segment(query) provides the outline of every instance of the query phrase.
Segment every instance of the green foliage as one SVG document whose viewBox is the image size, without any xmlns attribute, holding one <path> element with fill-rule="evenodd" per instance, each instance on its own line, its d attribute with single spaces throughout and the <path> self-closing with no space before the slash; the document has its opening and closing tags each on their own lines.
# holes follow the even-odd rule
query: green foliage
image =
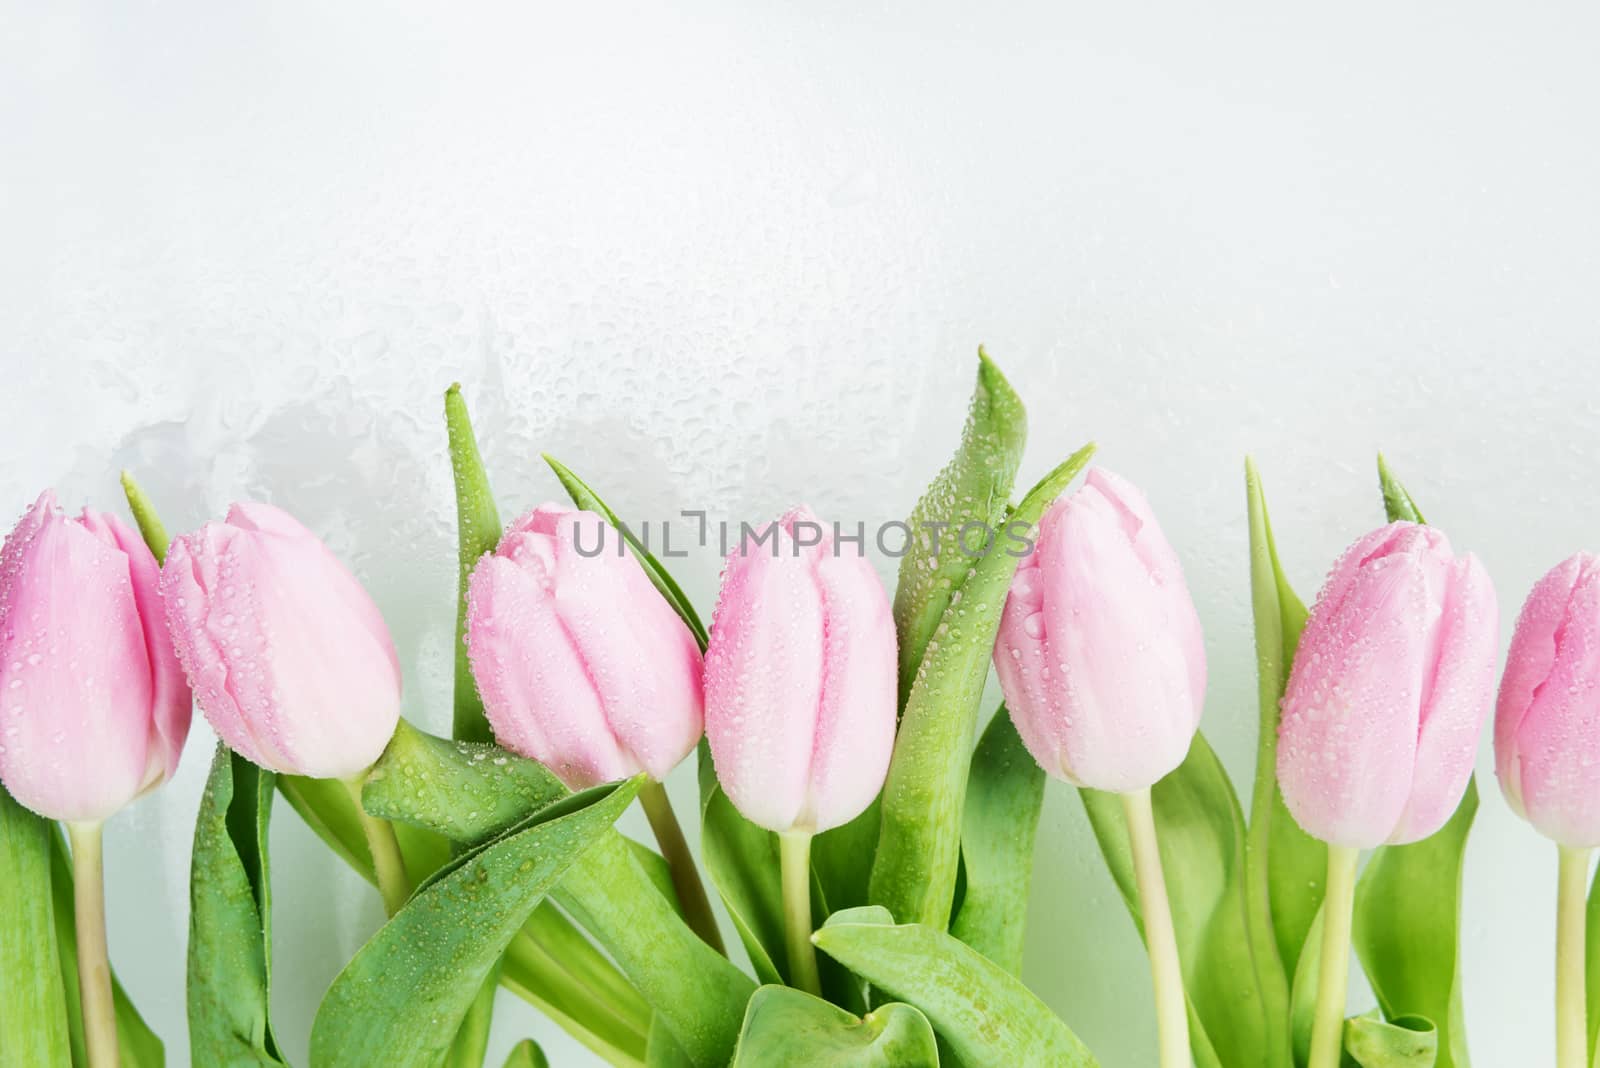
<svg viewBox="0 0 1600 1068">
<path fill-rule="evenodd" d="M 424 882 L 400 911 L 364 946 L 334 981 L 317 1012 L 312 1034 L 312 1065 L 380 1063 L 398 1068 L 429 1068 L 443 1057 L 485 979 L 540 900 L 615 821 L 637 793 L 640 778 L 623 784 L 595 788 L 549 805 L 490 842 L 462 854 Z"/>
<path fill-rule="evenodd" d="M 933 1028 L 919 1010 L 901 1003 L 888 1003 L 861 1018 L 817 997 L 789 987 L 772 985 L 761 987 L 750 999 L 733 1068 L 790 1068 L 795 1065 L 827 1065 L 836 1068 L 936 1068 L 940 1062 Z"/>
<path fill-rule="evenodd" d="M 1243 873 L 1244 820 L 1225 770 L 1201 734 L 1197 733 L 1184 763 L 1154 786 L 1152 796 L 1162 868 L 1165 876 L 1186 992 L 1191 1005 L 1191 1040 L 1198 1053 L 1208 1049 L 1227 1066 L 1284 1064 L 1273 1053 L 1287 1054 L 1286 1037 L 1287 996 L 1269 1003 L 1258 980 L 1246 916 Z M 1117 795 L 1086 789 L 1078 791 L 1114 880 L 1142 933 L 1138 895 L 1123 808 Z"/>
<path fill-rule="evenodd" d="M 1098 1063 L 1068 1027 L 1017 979 L 965 944 L 942 931 L 919 924 L 895 925 L 886 909 L 875 906 L 838 912 L 812 937 L 815 945 L 885 994 L 919 1008 L 957 1059 L 966 1065 L 1051 1065 L 1057 1068 L 1084 1068 Z"/>
<path fill-rule="evenodd" d="M 1327 859 L 1326 845 L 1300 829 L 1285 805 L 1276 778 L 1276 756 L 1281 702 L 1307 611 L 1281 569 L 1259 474 L 1252 460 L 1246 459 L 1246 478 L 1250 549 L 1252 603 L 1258 671 L 1259 726 L 1255 779 L 1246 845 L 1245 866 L 1251 938 L 1262 949 L 1257 955 L 1258 976 L 1270 1001 L 1277 1002 L 1284 996 L 1287 978 L 1295 975 L 1300 951 L 1323 899 Z M 1275 1043 L 1279 1056 L 1283 1054 L 1281 1038 Z"/>
<path fill-rule="evenodd" d="M 882 824 L 869 887 L 869 901 L 890 909 L 895 918 L 944 929 L 950 919 L 957 876 L 970 754 L 977 706 L 987 677 L 1003 603 L 1019 559 L 998 548 L 980 559 L 964 561 L 969 565 L 958 599 L 953 594 L 919 668 L 904 711 L 882 797 Z M 1044 511 L 1087 464 L 1095 447 L 1086 446 L 1040 481 L 1008 516 L 1007 523 L 1033 533 Z"/>
<path fill-rule="evenodd" d="M 0 976 L 4 976 L 5 994 L 0 997 L 0 1051 L 17 1064 L 55 1065 L 73 1062 L 65 1004 L 68 996 L 60 966 L 51 882 L 54 829 L 51 822 L 22 807 L 0 786 L 0 886 L 6 887 L 6 907 L 0 921 Z M 75 988 L 70 999 L 77 1001 Z"/>
<path fill-rule="evenodd" d="M 1422 1017 L 1404 1016 L 1386 1020 L 1374 1012 L 1347 1018 L 1343 1035 L 1345 1068 L 1431 1068 L 1438 1063 L 1439 1041 L 1432 1021 Z"/>
<path fill-rule="evenodd" d="M 273 1033 L 269 1013 L 271 913 L 267 833 L 273 794 L 273 773 L 261 769 L 219 743 L 197 818 L 191 865 L 187 995 L 191 1056 L 195 1063 L 243 1066 L 284 1065 Z"/>
<path fill-rule="evenodd" d="M 691 932 L 638 858 L 644 851 L 608 828 L 563 878 L 552 893 L 562 906 L 598 940 L 651 1005 L 695 1065 L 725 1064 L 732 1053 L 745 1003 L 756 984 Z M 543 766 L 490 745 L 447 741 L 403 725 L 372 772 L 362 797 L 365 809 L 382 818 L 447 834 L 462 844 L 492 843 L 527 812 L 566 794 L 565 788 Z M 580 973 L 600 1001 L 626 1008 L 632 991 L 618 988 L 604 967 L 583 964 L 589 951 L 554 927 L 541 941 L 561 940 L 551 947 L 557 960 Z"/>
<path fill-rule="evenodd" d="M 465 640 L 468 578 L 479 559 L 495 548 L 501 535 L 501 523 L 459 383 L 452 385 L 445 394 L 445 413 L 456 500 L 458 539 L 458 594 L 454 652 L 455 660 L 453 686 L 453 737 L 474 741 L 490 741 L 492 736 L 470 668 Z"/>
<path fill-rule="evenodd" d="M 1032 873 L 1035 838 L 1047 777 L 1025 747 L 1004 704 L 992 717 L 972 757 L 962 834 L 962 856 L 965 886 L 950 932 L 1013 975 L 1021 972 L 1027 903 Z"/>
</svg>

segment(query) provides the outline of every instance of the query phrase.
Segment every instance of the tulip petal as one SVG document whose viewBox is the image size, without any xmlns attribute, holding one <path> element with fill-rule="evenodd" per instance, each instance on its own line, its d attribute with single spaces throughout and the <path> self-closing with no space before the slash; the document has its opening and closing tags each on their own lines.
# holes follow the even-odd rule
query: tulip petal
<svg viewBox="0 0 1600 1068">
<path fill-rule="evenodd" d="M 152 680 L 126 553 L 82 523 L 66 519 L 56 510 L 54 496 L 46 491 L 24 517 L 0 551 L 0 778 L 18 801 L 42 815 L 63 820 L 98 821 L 118 810 L 140 792 L 146 776 Z"/>
<path fill-rule="evenodd" d="M 1277 769 L 1286 804 L 1303 829 L 1332 844 L 1369 848 L 1383 843 L 1393 833 L 1410 798 L 1420 726 L 1419 699 L 1432 656 L 1439 607 L 1412 552 L 1398 551 L 1386 556 L 1369 555 L 1370 535 L 1345 554 L 1323 592 L 1332 607 L 1315 606 L 1303 633 L 1283 702 Z"/>
<path fill-rule="evenodd" d="M 1593 581 L 1600 564 L 1600 560 L 1586 553 L 1575 554 L 1554 567 L 1536 582 L 1519 613 L 1498 694 L 1494 737 L 1497 775 L 1509 805 L 1526 819 L 1527 814 L 1522 801 L 1520 735 L 1535 699 L 1555 665 L 1560 637 L 1578 588 Z"/>
<path fill-rule="evenodd" d="M 581 656 L 552 602 L 554 549 L 547 534 L 509 534 L 499 553 L 483 557 L 469 582 L 468 647 L 473 669 L 496 740 L 513 751 L 544 763 L 571 787 L 579 788 L 627 777 L 637 770 L 621 749 L 604 716 L 600 698 Z"/>
<path fill-rule="evenodd" d="M 225 523 L 212 523 L 174 542 L 160 580 L 174 642 L 203 711 L 228 745 L 269 770 L 321 778 L 348 778 L 366 769 L 383 751 L 398 719 L 401 680 L 397 654 L 377 607 L 358 582 L 324 544 L 284 511 L 259 503 L 234 504 Z"/>
<path fill-rule="evenodd" d="M 880 789 L 886 775 L 894 743 L 895 717 L 878 712 L 894 708 L 897 700 L 896 632 L 889 602 L 871 564 L 859 555 L 836 555 L 831 542 L 819 547 L 814 570 L 824 621 L 823 648 L 824 675 L 811 755 L 809 804 L 818 832 L 845 824 L 866 809 Z"/>
<path fill-rule="evenodd" d="M 1564 846 L 1584 848 L 1600 844 L 1600 735 L 1600 561 L 1587 557 L 1567 562 L 1540 581 L 1531 594 L 1516 627 L 1501 692 L 1497 728 L 1497 766 L 1508 796 L 1539 832 Z"/>
<path fill-rule="evenodd" d="M 824 657 L 824 612 L 811 561 L 798 552 L 791 532 L 781 526 L 764 528 L 765 541 L 749 539 L 728 557 L 705 659 L 706 730 L 719 782 L 744 817 L 769 830 L 787 831 L 816 814 L 805 811 L 810 793 L 810 761 L 821 700 Z"/>
<path fill-rule="evenodd" d="M 1426 670 L 1411 797 L 1388 842 L 1400 845 L 1430 836 L 1450 818 L 1472 774 L 1480 734 L 1493 689 L 1498 647 L 1498 608 L 1492 583 L 1477 557 L 1468 554 L 1450 563 L 1444 585 L 1437 649 Z"/>
<path fill-rule="evenodd" d="M 660 781 L 690 753 L 702 734 L 701 655 L 692 633 L 651 584 L 634 555 L 621 549 L 620 537 L 595 513 L 568 511 L 556 526 L 553 536 L 557 561 L 552 607 L 566 627 L 598 695 L 605 723 L 616 744 L 630 755 L 628 762 Z M 590 546 L 602 549 L 588 556 Z"/>
<path fill-rule="evenodd" d="M 128 557 L 133 596 L 141 619 L 152 683 L 151 705 L 152 713 L 149 759 L 145 790 L 167 782 L 175 772 L 191 725 L 192 697 L 174 648 L 170 630 L 166 624 L 159 589 L 160 569 L 152 552 L 140 534 L 113 515 L 99 516 L 118 548 Z M 85 522 L 92 514 L 85 510 Z"/>
<path fill-rule="evenodd" d="M 1036 550 L 1037 572 L 1019 571 L 1019 612 L 1037 596 L 1040 610 L 1022 620 L 1020 634 L 1010 605 L 1001 645 L 1002 680 L 1022 674 L 1024 696 L 1014 711 L 1020 732 L 1047 769 L 1078 784 L 1116 792 L 1147 787 L 1182 763 L 1197 725 L 1203 700 L 1205 670 L 1199 625 L 1178 564 L 1142 498 L 1127 484 L 1103 472 L 1045 516 Z"/>
</svg>

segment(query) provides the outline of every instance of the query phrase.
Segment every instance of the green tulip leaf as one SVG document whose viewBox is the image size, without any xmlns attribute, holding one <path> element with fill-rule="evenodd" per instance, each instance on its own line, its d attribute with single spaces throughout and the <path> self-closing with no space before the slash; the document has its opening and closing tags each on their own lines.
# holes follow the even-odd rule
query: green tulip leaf
<svg viewBox="0 0 1600 1068">
<path fill-rule="evenodd" d="M 1035 842 L 1046 776 L 1024 745 L 1004 705 L 999 706 L 973 754 L 961 840 L 966 885 L 950 932 L 1010 973 L 1021 974 L 1023 940 Z"/>
<path fill-rule="evenodd" d="M 219 742 L 197 819 L 191 864 L 187 997 L 191 1055 L 196 1063 L 239 1065 L 285 1065 L 274 1037 L 269 1012 L 271 913 L 267 836 L 274 785 L 272 772 L 260 769 Z"/>
<path fill-rule="evenodd" d="M 899 652 L 899 703 L 904 712 L 925 656 L 954 601 L 959 606 L 966 598 L 972 560 L 957 541 L 976 524 L 987 534 L 1002 527 L 1026 436 L 1026 413 L 1021 400 L 985 351 L 980 348 L 977 378 L 958 449 L 918 501 L 907 521 L 907 548 L 901 559 L 893 606 Z M 893 830 L 884 826 L 881 795 L 856 822 L 860 834 L 833 835 L 814 850 L 834 907 L 848 907 L 885 894 L 899 896 L 898 884 L 909 876 L 901 867 L 921 863 L 918 852 L 929 845 L 910 838 L 906 812 L 896 815 Z M 964 776 L 976 711 L 976 695 L 969 711 L 953 705 L 956 721 L 964 721 L 965 733 L 958 739 L 928 740 L 951 751 L 928 755 L 947 758 L 942 772 L 931 762 L 915 774 L 951 780 Z M 902 841 L 901 856 L 893 871 L 874 872 L 879 843 L 887 833 Z M 960 837 L 961 805 L 959 797 L 940 822 L 934 836 Z M 959 850 L 954 842 L 945 844 L 952 895 L 959 864 Z M 959 607 L 955 619 L 964 620 L 972 613 Z M 902 792 L 911 773 L 901 772 Z"/>
<path fill-rule="evenodd" d="M 906 550 L 901 559 L 893 606 L 899 653 L 899 702 L 902 710 L 911 692 L 919 666 L 953 599 L 961 600 L 971 561 L 959 544 L 977 526 L 987 534 L 1002 525 L 1026 436 L 1026 414 L 1021 400 L 981 347 L 976 383 L 957 451 L 919 499 L 906 523 Z M 872 867 L 882 829 L 881 796 L 851 823 L 819 836 L 812 846 L 813 865 L 829 902 L 835 909 L 864 904 L 871 896 Z M 962 751 L 970 744 L 970 724 Z"/>
<path fill-rule="evenodd" d="M 491 842 L 462 854 L 423 881 L 409 901 L 356 955 L 334 981 L 315 1016 L 311 1042 L 313 1065 L 382 1063 L 396 1068 L 433 1066 L 443 1057 L 485 979 L 541 900 L 576 861 L 602 838 L 636 795 L 643 780 L 639 778 L 593 789 L 543 808 Z"/>
<path fill-rule="evenodd" d="M 148 498 L 129 471 L 121 473 L 121 482 L 124 494 L 142 538 L 159 564 L 164 562 L 170 539 L 166 529 Z"/>
<path fill-rule="evenodd" d="M 606 1001 L 600 986 L 589 983 L 587 962 L 576 959 L 560 960 L 530 932 L 535 922 L 545 915 L 561 915 L 541 905 L 528 925 L 516 935 L 500 963 L 500 984 L 533 1006 L 608 1064 L 637 1064 L 645 1058 L 649 1008 L 634 994 L 640 1012 Z M 646 1023 L 633 1022 L 642 1017 Z"/>
<path fill-rule="evenodd" d="M 559 883 L 551 895 L 602 944 L 621 970 L 655 1010 L 696 1065 L 725 1064 L 733 1051 L 745 1002 L 756 984 L 692 933 L 639 857 L 660 858 L 609 829 Z M 363 790 L 363 804 L 369 814 L 446 834 L 464 844 L 496 841 L 509 825 L 535 807 L 565 795 L 565 789 L 544 766 L 493 746 L 443 740 L 402 724 Z M 629 1024 L 642 1023 L 626 1010 L 630 991 L 619 988 L 605 960 L 586 962 L 593 951 L 585 939 L 571 940 L 553 920 L 538 938 L 567 968 L 578 971 L 605 1002 L 621 1007 Z M 507 968 L 519 969 L 534 962 L 520 960 L 515 943 Z"/>
<path fill-rule="evenodd" d="M 941 930 L 918 924 L 893 925 L 882 907 L 837 912 L 812 937 L 816 946 L 886 995 L 920 1009 L 957 1060 L 968 1065 L 1051 1065 L 1055 1068 L 1079 1068 L 1099 1063 L 1070 1029 L 1020 981 L 965 944 Z"/>
<path fill-rule="evenodd" d="M 1191 1036 L 1198 1055 L 1206 1046 L 1226 1065 L 1262 1064 L 1265 1051 L 1279 1050 L 1287 1055 L 1287 989 L 1271 1020 L 1258 980 L 1247 924 L 1243 876 L 1244 825 L 1242 813 L 1224 768 L 1202 735 L 1197 733 L 1185 762 L 1153 787 L 1152 798 L 1160 852 L 1192 1021 Z M 1142 933 L 1138 897 L 1122 804 L 1117 795 L 1086 789 L 1078 791 L 1114 880 Z M 1266 1063 L 1285 1063 L 1274 1055 Z"/>
<path fill-rule="evenodd" d="M 335 780 L 280 774 L 276 778 L 278 791 L 303 820 L 328 846 L 360 875 L 375 886 L 376 877 L 364 834 L 353 802 L 343 784 Z M 409 876 L 415 881 L 435 871 L 450 859 L 449 841 L 439 833 L 412 826 L 395 827 Z"/>
<path fill-rule="evenodd" d="M 458 589 L 453 692 L 453 737 L 485 743 L 493 738 L 471 670 L 464 637 L 466 620 L 468 578 L 481 557 L 496 547 L 503 530 L 460 385 L 454 383 L 445 394 L 445 414 L 457 509 L 458 551 Z"/>
<path fill-rule="evenodd" d="M 456 501 L 458 553 L 457 615 L 454 646 L 452 737 L 475 742 L 489 742 L 493 736 L 472 672 L 465 637 L 467 619 L 469 578 L 478 561 L 496 547 L 503 530 L 461 387 L 456 382 L 445 393 L 445 419 Z M 446 1059 L 444 1068 L 481 1068 L 490 1031 L 500 972 L 493 968 L 467 1014 Z"/>
<path fill-rule="evenodd" d="M 540 763 L 513 754 L 492 743 L 448 740 L 425 733 L 402 719 L 384 752 L 369 773 L 362 792 L 362 807 L 371 815 L 433 831 L 459 843 L 477 844 L 503 831 L 531 813 L 568 795 L 568 789 Z"/>
<path fill-rule="evenodd" d="M 938 1068 L 939 1058 L 933 1028 L 919 1010 L 903 1003 L 887 1003 L 860 1018 L 809 993 L 783 986 L 762 986 L 749 1001 L 733 1068 L 787 1068 L 794 1065 L 827 1065 L 836 1068 Z"/>
<path fill-rule="evenodd" d="M 976 711 L 989 670 L 1002 604 L 1020 559 L 999 547 L 980 559 L 966 561 L 970 571 L 958 598 L 953 595 L 915 678 L 900 725 L 883 794 L 880 835 L 869 887 L 869 901 L 889 908 L 898 920 L 944 929 L 950 920 L 959 863 L 960 839 Z M 1041 480 L 1007 516 L 1005 528 L 1034 536 L 1042 514 L 1091 459 L 1095 446 L 1087 445 Z"/>
<path fill-rule="evenodd" d="M 441 1064 L 441 1068 L 480 1068 L 484 1064 L 492 1026 L 494 1000 L 500 987 L 500 965 L 498 961 L 490 970 L 465 1015 Z"/>
<path fill-rule="evenodd" d="M 1438 1068 L 1465 1068 L 1469 1065 L 1461 988 L 1459 940 L 1465 846 L 1479 804 L 1476 783 L 1471 780 L 1452 818 L 1438 831 L 1419 842 L 1377 849 L 1362 872 L 1355 896 L 1352 942 L 1385 1017 L 1392 1022 L 1404 1017 L 1423 1017 L 1435 1024 Z M 1389 521 L 1425 522 L 1413 499 L 1379 456 L 1380 483 Z"/>
<path fill-rule="evenodd" d="M 762 984 L 781 984 L 787 981 L 788 970 L 780 880 L 777 836 L 745 820 L 719 786 L 713 786 L 703 805 L 701 848 L 708 875 L 716 887 L 752 963 L 756 975 Z"/>
<path fill-rule="evenodd" d="M 1408 1015 L 1385 1021 L 1375 1012 L 1347 1018 L 1343 1034 L 1344 1052 L 1343 1062 L 1346 1068 L 1433 1068 L 1438 1062 L 1439 1038 L 1433 1022 L 1424 1016 Z"/>
<path fill-rule="evenodd" d="M 1303 1066 L 1309 1062 L 1311 1039 L 1314 1021 L 1320 964 L 1323 922 L 1323 911 L 1320 905 L 1306 934 L 1305 942 L 1297 954 L 1297 966 L 1292 981 L 1290 1009 L 1289 1013 L 1293 1064 Z"/>
<path fill-rule="evenodd" d="M 5 994 L 0 999 L 0 1049 L 8 1063 L 23 1065 L 57 1065 L 74 1063 L 65 1002 L 77 1000 L 76 988 L 68 994 L 61 971 L 51 883 L 54 828 L 51 822 L 19 805 L 0 785 L 0 886 L 5 886 L 7 904 L 0 918 L 0 976 L 4 976 Z"/>
<path fill-rule="evenodd" d="M 955 541 L 964 525 L 983 526 L 986 533 L 1002 526 L 1026 439 L 1027 421 L 1024 405 L 997 366 L 980 347 L 977 380 L 958 449 L 914 507 L 906 523 L 909 528 L 907 550 L 901 558 L 893 608 L 899 639 L 901 704 L 908 698 L 919 667 L 955 593 L 966 583 L 972 557 L 957 550 Z"/>
<path fill-rule="evenodd" d="M 678 1043 L 670 1027 L 664 1021 L 659 1015 L 653 1019 L 649 1032 L 645 1062 L 646 1068 L 693 1068 L 694 1063 Z"/>
<path fill-rule="evenodd" d="M 1245 460 L 1251 567 L 1251 587 L 1258 674 L 1259 727 L 1257 759 L 1245 856 L 1245 874 L 1251 938 L 1264 949 L 1257 958 L 1258 975 L 1271 1019 L 1281 1019 L 1287 979 L 1296 974 L 1298 957 L 1322 901 L 1326 871 L 1326 845 L 1301 830 L 1286 807 L 1276 779 L 1277 744 L 1281 702 L 1296 648 L 1307 617 L 1306 608 L 1285 577 L 1274 541 L 1259 474 L 1252 459 Z M 1284 1054 L 1280 1038 L 1273 1043 L 1280 1057 Z M 1265 947 L 1276 947 L 1276 963 Z"/>
<path fill-rule="evenodd" d="M 650 882 L 619 835 L 605 839 L 557 891 L 557 900 L 602 944 L 648 1000 L 691 1062 L 704 1068 L 726 1064 L 736 1044 L 742 1008 L 756 986 L 746 975 L 707 945 L 681 919 Z"/>
<path fill-rule="evenodd" d="M 1377 459 L 1381 492 L 1386 516 L 1389 522 L 1403 521 L 1420 524 L 1425 524 L 1425 520 L 1411 495 L 1393 474 L 1381 452 Z"/>
<path fill-rule="evenodd" d="M 850 822 L 816 835 L 812 840 L 811 863 L 819 890 L 834 910 L 866 904 L 868 898 L 872 856 L 876 848 L 880 832 L 881 812 L 879 801 L 876 797 L 863 812 Z"/>
<path fill-rule="evenodd" d="M 549 1068 L 549 1063 L 541 1048 L 532 1039 L 524 1039 L 515 1046 L 505 1060 L 503 1068 Z"/>
<path fill-rule="evenodd" d="M 1471 781 L 1453 817 L 1437 833 L 1410 845 L 1381 847 L 1365 867 L 1357 887 L 1351 940 L 1385 1016 L 1390 1021 L 1412 1016 L 1423 1016 L 1439 1025 L 1436 1039 L 1438 1068 L 1465 1068 L 1469 1064 L 1462 1002 L 1459 945 L 1461 894 L 1465 845 L 1479 804 L 1476 783 Z"/>
</svg>

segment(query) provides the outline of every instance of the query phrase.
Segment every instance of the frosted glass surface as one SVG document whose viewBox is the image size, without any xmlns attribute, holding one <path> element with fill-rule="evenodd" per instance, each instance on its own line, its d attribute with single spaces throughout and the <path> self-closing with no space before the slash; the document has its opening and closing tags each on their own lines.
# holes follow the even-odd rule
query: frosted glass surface
<svg viewBox="0 0 1600 1068">
<path fill-rule="evenodd" d="M 559 493 L 537 453 L 560 455 L 631 516 L 654 519 L 683 506 L 754 521 L 803 499 L 825 517 L 870 522 L 901 518 L 953 445 L 982 341 L 1029 401 L 1034 423 L 1022 477 L 1030 481 L 1086 439 L 1148 492 L 1184 562 L 1206 629 L 1212 676 L 1204 726 L 1235 776 L 1248 779 L 1256 727 L 1241 459 L 1260 459 L 1288 572 L 1308 598 L 1341 545 L 1380 519 L 1371 457 L 1382 446 L 1431 518 L 1483 559 L 1499 585 L 1506 631 L 1532 579 L 1575 548 L 1598 549 L 1600 93 L 1593 5 L 840 4 L 35 4 L 5 0 L 0 31 L 0 510 L 10 521 L 47 484 L 69 501 L 117 507 L 116 469 L 135 469 L 174 530 L 195 526 L 244 496 L 288 506 L 352 563 L 390 620 L 406 665 L 406 713 L 433 730 L 448 724 L 453 523 L 440 394 L 464 382 L 506 516 Z M 1072 791 L 1051 786 L 1041 828 L 1026 977 L 1112 1068 L 1153 1064 L 1148 973 Z M 1549 1063 L 1555 850 L 1516 821 L 1488 777 L 1466 873 L 1466 998 L 1475 1058 L 1485 1065 Z M 200 726 L 175 782 L 114 820 L 107 848 L 112 956 L 178 1064 L 187 1059 L 182 985 L 189 838 L 212 739 Z M 301 1062 L 322 989 L 380 920 L 379 902 L 281 806 L 274 827 L 276 1021 L 288 1052 Z M 494 1051 L 533 1034 L 562 1066 L 590 1063 L 549 1022 L 502 994 Z M 715 596 L 716 553 L 693 552 L 677 573 L 704 610 Z M 686 808 L 694 786 L 686 767 L 670 785 Z"/>
</svg>

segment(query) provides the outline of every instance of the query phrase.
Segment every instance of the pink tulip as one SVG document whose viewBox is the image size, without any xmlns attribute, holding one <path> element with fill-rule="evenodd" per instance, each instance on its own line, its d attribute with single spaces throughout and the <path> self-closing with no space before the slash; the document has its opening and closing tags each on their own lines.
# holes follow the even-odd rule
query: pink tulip
<svg viewBox="0 0 1600 1068">
<path fill-rule="evenodd" d="M 507 530 L 495 552 L 484 556 L 471 575 L 466 637 L 473 673 L 498 743 L 544 764 L 574 790 L 644 772 L 659 782 L 693 749 L 702 733 L 701 655 L 692 633 L 655 589 L 630 551 L 619 552 L 619 535 L 597 514 L 546 504 L 522 517 Z"/>
<path fill-rule="evenodd" d="M 87 510 L 73 520 L 59 512 L 53 493 L 45 491 L 17 525 L 0 551 L 0 779 L 19 802 L 46 817 L 82 823 L 100 822 L 140 794 L 166 781 L 175 771 L 190 723 L 191 699 L 161 616 L 156 559 L 137 533 L 114 516 Z"/>
<path fill-rule="evenodd" d="M 1049 774 L 1076 785 L 1125 793 L 1151 786 L 1183 762 L 1201 717 L 1207 673 L 1202 631 L 1177 558 L 1141 491 L 1117 475 L 1096 467 L 1078 491 L 1055 502 L 1043 517 L 1036 546 L 1018 568 L 1001 618 L 994 660 L 1010 714 L 1030 753 Z"/>
<path fill-rule="evenodd" d="M 402 680 L 395 648 L 380 613 L 365 590 L 325 545 L 289 514 L 268 504 L 234 503 L 224 523 L 213 522 L 174 541 L 160 580 L 168 623 L 196 698 L 212 727 L 231 748 L 266 769 L 310 777 L 348 779 L 367 769 L 382 752 L 397 725 Z"/>
<path fill-rule="evenodd" d="M 1580 552 L 1554 567 L 1533 587 L 1517 621 L 1499 693 L 1495 730 L 1496 772 L 1510 806 L 1546 836 L 1565 846 L 1582 848 L 1600 845 L 1600 557 Z"/>
<path fill-rule="evenodd" d="M 769 830 L 819 832 L 846 823 L 864 810 L 882 787 L 893 746 L 897 706 L 896 638 L 888 598 L 872 566 L 857 553 L 836 549 L 832 537 L 806 508 L 798 506 L 734 551 L 726 562 L 705 665 L 706 727 L 719 782 L 744 817 Z"/>
<path fill-rule="evenodd" d="M 1277 772 L 1287 807 L 1307 833 L 1337 846 L 1365 848 L 1416 841 L 1437 831 L 1454 811 L 1471 776 L 1479 733 L 1491 700 L 1498 638 L 1496 598 L 1488 575 L 1473 555 L 1454 556 L 1446 536 L 1435 528 L 1398 521 L 1358 539 L 1337 562 L 1318 597 L 1302 635 L 1282 704 Z"/>
</svg>

